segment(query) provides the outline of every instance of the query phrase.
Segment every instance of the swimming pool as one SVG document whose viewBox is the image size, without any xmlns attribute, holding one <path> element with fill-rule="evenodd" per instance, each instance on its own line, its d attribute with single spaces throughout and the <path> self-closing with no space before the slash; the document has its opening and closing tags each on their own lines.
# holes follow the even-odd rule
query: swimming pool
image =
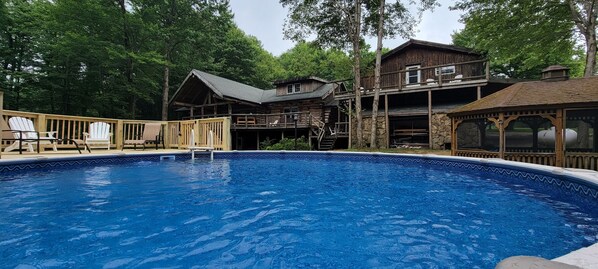
<svg viewBox="0 0 598 269">
<path fill-rule="evenodd" d="M 193 267 L 325 267 L 360 268 L 383 267 L 491 268 L 502 259 L 514 255 L 531 255 L 553 258 L 596 242 L 598 230 L 595 190 L 590 189 L 583 194 L 572 194 L 568 181 L 558 182 L 562 176 L 469 161 L 376 154 L 338 154 L 314 153 L 294 154 L 284 153 L 237 153 L 217 154 L 213 163 L 206 159 L 188 160 L 188 155 L 177 155 L 175 161 L 162 161 L 156 156 L 80 160 L 76 163 L 59 161 L 18 164 L 32 167 L 14 173 L 3 170 L 0 183 L 0 268 L 24 265 L 47 267 Z"/>
</svg>

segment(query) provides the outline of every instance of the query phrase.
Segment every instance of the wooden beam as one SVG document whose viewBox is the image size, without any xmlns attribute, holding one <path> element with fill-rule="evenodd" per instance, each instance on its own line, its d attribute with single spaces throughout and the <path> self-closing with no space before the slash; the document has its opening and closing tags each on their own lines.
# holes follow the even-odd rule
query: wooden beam
<svg viewBox="0 0 598 269">
<path fill-rule="evenodd" d="M 348 148 L 351 149 L 352 147 L 352 113 L 353 115 L 352 106 L 352 99 L 350 99 L 349 102 L 349 122 L 348 126 L 349 130 L 348 131 L 349 135 L 348 140 Z"/>
<path fill-rule="evenodd" d="M 386 137 L 386 148 L 389 148 L 390 146 L 390 135 L 389 124 L 388 105 L 388 95 L 384 95 L 385 97 L 385 119 Z"/>
<path fill-rule="evenodd" d="M 556 129 L 555 138 L 555 166 L 560 167 L 564 167 L 564 142 L 563 135 L 564 129 L 563 118 L 563 109 L 558 109 L 556 112 L 556 118 L 555 131 Z"/>
<path fill-rule="evenodd" d="M 429 142 L 428 140 L 429 146 L 429 148 L 432 149 L 433 147 L 432 142 L 433 144 L 433 138 L 432 140 L 433 135 L 432 130 L 432 91 L 430 90 L 428 90 L 428 130 Z"/>
</svg>

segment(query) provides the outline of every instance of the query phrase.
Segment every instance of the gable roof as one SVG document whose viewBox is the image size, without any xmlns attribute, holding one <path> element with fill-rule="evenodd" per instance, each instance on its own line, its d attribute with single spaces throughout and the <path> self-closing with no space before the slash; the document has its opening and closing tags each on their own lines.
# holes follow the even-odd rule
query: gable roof
<svg viewBox="0 0 598 269">
<path fill-rule="evenodd" d="M 311 81 L 316 81 L 324 83 L 329 83 L 328 81 L 318 77 L 314 76 L 309 76 L 305 77 L 299 77 L 281 80 L 277 80 L 273 82 L 274 85 L 278 85 L 292 83 L 296 82 Z"/>
<path fill-rule="evenodd" d="M 382 56 L 382 60 L 400 52 L 408 48 L 415 47 L 419 47 L 436 48 L 436 49 L 452 51 L 469 54 L 481 55 L 473 50 L 468 48 L 457 46 L 438 43 L 433 42 L 411 39 L 410 40 L 391 50 L 383 55 Z"/>
<path fill-rule="evenodd" d="M 194 69 L 190 73 L 181 84 L 170 100 L 171 103 L 178 98 L 185 98 L 189 91 L 196 91 L 197 80 L 206 86 L 219 97 L 233 99 L 258 104 L 286 101 L 308 99 L 319 98 L 323 98 L 329 95 L 334 88 L 334 83 L 329 83 L 320 79 L 317 80 L 326 83 L 312 92 L 300 93 L 278 96 L 276 94 L 276 89 L 266 90 L 259 89 L 248 85 Z M 312 79 L 312 77 L 301 78 L 301 81 Z"/>
<path fill-rule="evenodd" d="M 264 95 L 262 97 L 262 103 L 268 103 L 285 101 L 298 100 L 319 98 L 323 98 L 327 96 L 333 91 L 334 87 L 334 83 L 328 83 L 322 85 L 313 91 L 311 92 L 304 92 L 291 94 L 287 94 L 278 96 L 276 94 L 276 89 L 264 91 Z"/>
<path fill-rule="evenodd" d="M 589 105 L 598 106 L 598 77 L 592 77 L 588 78 L 580 78 L 561 81 L 543 81 L 523 82 L 517 83 L 495 93 L 451 111 L 448 115 L 452 116 L 494 111 L 495 112 L 519 110 L 526 107 L 547 108 L 574 107 L 581 107 Z"/>
</svg>

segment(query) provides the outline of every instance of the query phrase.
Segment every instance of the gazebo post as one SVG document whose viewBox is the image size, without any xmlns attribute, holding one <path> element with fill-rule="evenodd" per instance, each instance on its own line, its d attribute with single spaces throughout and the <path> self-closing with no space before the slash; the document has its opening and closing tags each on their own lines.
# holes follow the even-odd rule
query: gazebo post
<svg viewBox="0 0 598 269">
<path fill-rule="evenodd" d="M 557 109 L 556 112 L 556 119 L 554 123 L 555 127 L 555 166 L 560 167 L 564 167 L 564 149 L 563 132 L 564 128 L 563 119 L 563 109 Z"/>
<path fill-rule="evenodd" d="M 505 155 L 505 130 L 504 117 L 504 113 L 501 112 L 499 115 L 499 119 L 498 119 L 497 123 L 499 130 L 499 157 L 500 159 L 504 159 Z"/>
</svg>

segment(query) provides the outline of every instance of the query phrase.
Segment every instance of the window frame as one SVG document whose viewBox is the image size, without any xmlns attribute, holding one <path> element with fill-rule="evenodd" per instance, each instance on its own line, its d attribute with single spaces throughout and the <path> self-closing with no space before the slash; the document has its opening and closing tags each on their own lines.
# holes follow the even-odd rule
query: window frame
<svg viewBox="0 0 598 269">
<path fill-rule="evenodd" d="M 452 66 L 447 66 L 436 68 L 435 69 L 435 74 L 436 76 L 443 75 L 447 75 L 454 74 L 456 73 L 456 69 L 455 65 L 450 65 Z M 448 70 L 448 72 L 445 71 Z"/>
<path fill-rule="evenodd" d="M 406 85 L 413 85 L 421 83 L 421 70 L 419 70 L 421 67 L 421 65 L 410 65 L 405 67 L 406 72 L 405 73 L 406 77 L 405 78 Z M 418 79 L 415 79 L 418 81 L 411 83 L 410 78 L 412 78 L 413 77 Z M 412 69 L 419 69 L 417 70 L 409 71 Z M 413 75 L 411 74 L 415 72 L 417 72 Z"/>
</svg>

